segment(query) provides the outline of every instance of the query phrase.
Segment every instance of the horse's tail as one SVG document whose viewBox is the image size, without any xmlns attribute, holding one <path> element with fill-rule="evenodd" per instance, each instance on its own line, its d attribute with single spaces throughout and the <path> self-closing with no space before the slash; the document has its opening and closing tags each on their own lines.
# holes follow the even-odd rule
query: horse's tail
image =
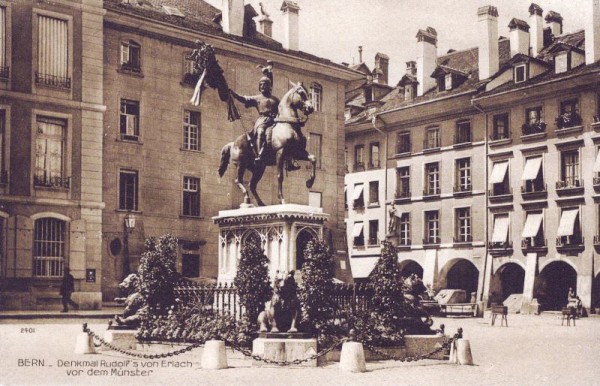
<svg viewBox="0 0 600 386">
<path fill-rule="evenodd" d="M 218 171 L 220 177 L 224 177 L 223 176 L 227 169 L 230 159 L 231 147 L 233 143 L 231 142 L 230 142 L 223 147 L 221 151 L 221 156 L 220 165 Z"/>
</svg>

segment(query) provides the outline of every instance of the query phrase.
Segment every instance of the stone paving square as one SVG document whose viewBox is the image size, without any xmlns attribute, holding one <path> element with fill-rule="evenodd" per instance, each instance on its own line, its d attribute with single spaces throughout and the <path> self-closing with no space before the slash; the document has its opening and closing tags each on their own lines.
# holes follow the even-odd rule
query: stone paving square
<svg viewBox="0 0 600 386">
<path fill-rule="evenodd" d="M 84 320 L 0 320 L 0 385 L 160 385 L 171 384 L 194 385 L 319 385 L 597 385 L 600 381 L 600 367 L 598 363 L 598 348 L 600 344 L 600 316 L 578 319 L 575 327 L 561 326 L 560 316 L 554 313 L 538 316 L 508 315 L 509 327 L 492 326 L 489 315 L 483 318 L 436 318 L 435 327 L 444 322 L 448 333 L 455 332 L 458 327 L 465 329 L 464 337 L 470 341 L 475 366 L 452 365 L 447 362 L 428 360 L 409 363 L 386 361 L 367 363 L 367 372 L 360 374 L 342 373 L 334 362 L 325 367 L 310 369 L 268 368 L 252 368 L 249 362 L 227 350 L 230 369 L 207 371 L 200 368 L 201 348 L 167 360 L 142 361 L 109 351 L 94 355 L 77 355 L 73 353 L 77 336 Z M 58 367 L 66 361 L 106 361 L 100 366 Z M 122 369 L 128 370 L 151 371 L 148 375 L 117 376 Z M 44 361 L 44 367 L 24 366 L 27 359 L 38 359 Z M 100 334 L 107 326 L 93 320 L 89 328 Z M 114 371 L 112 376 L 99 372 L 95 375 L 85 374 L 89 369 Z M 67 375 L 67 370 L 85 370 L 80 376 Z M 112 364 L 126 366 L 110 368 Z"/>
</svg>

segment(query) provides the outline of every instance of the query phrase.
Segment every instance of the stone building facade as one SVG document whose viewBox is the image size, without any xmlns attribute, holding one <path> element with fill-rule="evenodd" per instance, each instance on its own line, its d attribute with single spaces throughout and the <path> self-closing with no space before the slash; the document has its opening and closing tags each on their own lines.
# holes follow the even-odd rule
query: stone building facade
<svg viewBox="0 0 600 386">
<path fill-rule="evenodd" d="M 586 30 L 564 34 L 560 14 L 551 11 L 546 14 L 535 4 L 530 4 L 530 20 L 511 19 L 508 38 L 498 37 L 498 10 L 494 7 L 480 7 L 476 15 L 480 42 L 477 48 L 440 55 L 436 54 L 437 31 L 431 27 L 417 33 L 418 59 L 407 64 L 407 71 L 395 89 L 380 99 L 381 106 L 355 114 L 346 120 L 346 139 L 350 165 L 356 163 L 357 149 L 379 137 L 386 145 L 385 203 L 389 208 L 374 215 L 386 225 L 394 217 L 393 232 L 387 235 L 400 248 L 399 259 L 407 274 L 416 273 L 436 289 L 457 288 L 476 293 L 476 299 L 482 305 L 514 298 L 513 308 L 526 312 L 559 308 L 567 303 L 568 290 L 572 287 L 587 308 L 600 302 L 598 271 L 599 207 L 597 202 L 598 162 L 598 67 L 599 1 L 586 1 Z M 362 258 L 362 250 L 356 247 L 354 224 L 363 220 L 350 208 L 347 219 L 351 267 L 361 267 L 359 275 L 367 276 L 376 258 Z M 349 208 L 358 195 L 351 192 L 360 178 L 356 172 L 345 177 Z M 396 214 L 391 215 L 389 209 L 393 202 Z"/>
<path fill-rule="evenodd" d="M 0 308 L 37 309 L 60 307 L 59 288 L 64 268 L 69 267 L 75 279 L 75 292 L 72 297 L 83 308 L 97 308 L 101 306 L 101 227 L 103 203 L 102 196 L 102 148 L 105 106 L 103 96 L 103 19 L 105 11 L 101 0 L 80 0 L 49 2 L 0 1 L 0 126 L 0 258 Z"/>
<path fill-rule="evenodd" d="M 345 84 L 360 77 L 356 71 L 298 50 L 299 31 L 289 31 L 285 45 L 270 38 L 269 17 L 253 20 L 257 13 L 242 0 L 224 1 L 226 8 L 221 11 L 200 0 L 154 0 L 143 2 L 108 0 L 62 0 L 51 2 L 1 0 L 0 35 L 3 51 L 0 55 L 0 109 L 1 129 L 0 262 L 2 308 L 29 309 L 54 308 L 60 304 L 58 288 L 64 267 L 69 267 L 76 280 L 74 299 L 86 308 L 98 308 L 118 294 L 118 284 L 126 273 L 137 269 L 145 238 L 170 233 L 179 238 L 178 268 L 183 275 L 194 279 L 209 279 L 217 277 L 218 228 L 211 219 L 219 210 L 237 208 L 243 199 L 235 184 L 233 166 L 221 180 L 217 175 L 221 147 L 252 128 L 257 113 L 239 106 L 243 120 L 230 123 L 227 119 L 227 108 L 212 88 L 204 90 L 199 107 L 189 103 L 198 77 L 187 58 L 197 39 L 212 45 L 230 87 L 243 95 L 255 95 L 261 72 L 255 67 L 274 61 L 274 94 L 280 98 L 294 82 L 302 81 L 318 106 L 304 129 L 311 151 L 319 156 L 316 180 L 310 191 L 304 186 L 310 170 L 303 168 L 286 176 L 284 195 L 289 203 L 319 206 L 329 215 L 324 236 L 337 253 L 337 276 L 344 280 L 349 275 L 344 240 L 343 177 L 344 138 L 343 113 Z M 269 167 L 258 190 L 266 204 L 278 203 L 274 172 Z M 283 1 L 281 10 L 290 28 L 297 28 L 300 9 L 295 2 Z"/>
</svg>

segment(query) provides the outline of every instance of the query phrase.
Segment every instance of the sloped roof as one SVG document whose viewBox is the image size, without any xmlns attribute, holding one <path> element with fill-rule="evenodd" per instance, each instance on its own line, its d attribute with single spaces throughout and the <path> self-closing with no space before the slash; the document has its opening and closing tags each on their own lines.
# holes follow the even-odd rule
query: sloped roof
<svg viewBox="0 0 600 386">
<path fill-rule="evenodd" d="M 343 70 L 348 71 L 348 67 L 302 51 L 285 50 L 281 43 L 257 31 L 253 36 L 246 36 L 242 37 L 225 33 L 219 24 L 213 21 L 221 11 L 202 0 L 149 0 L 154 7 L 137 5 L 137 1 L 127 2 L 120 0 L 103 0 L 104 8 L 111 11 L 147 18 L 182 28 L 226 38 L 235 41 L 242 42 L 273 51 L 283 53 L 330 66 Z M 161 10 L 162 5 L 177 7 L 186 17 L 180 17 L 172 15 L 168 15 Z"/>
<path fill-rule="evenodd" d="M 574 47 L 580 50 L 585 51 L 585 30 L 580 30 L 575 32 L 567 34 L 562 35 L 554 38 L 553 42 L 543 49 L 538 56 L 538 58 L 547 61 L 552 59 L 552 53 L 556 51 L 557 46 L 564 45 Z"/>
</svg>

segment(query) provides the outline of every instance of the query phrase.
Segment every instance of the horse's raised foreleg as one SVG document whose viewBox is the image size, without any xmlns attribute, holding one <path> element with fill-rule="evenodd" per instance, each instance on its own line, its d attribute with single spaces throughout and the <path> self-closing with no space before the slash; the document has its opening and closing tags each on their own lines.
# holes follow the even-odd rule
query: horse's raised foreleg
<svg viewBox="0 0 600 386">
<path fill-rule="evenodd" d="M 258 182 L 260 181 L 263 175 L 265 170 L 265 167 L 262 163 L 260 166 L 256 166 L 254 170 L 251 178 L 249 188 L 250 186 L 250 190 L 256 201 L 258 206 L 265 206 L 264 202 L 261 199 L 258 194 L 256 190 Z"/>
<path fill-rule="evenodd" d="M 245 168 L 240 164 L 237 169 L 237 176 L 235 180 L 235 182 L 244 195 L 244 201 L 242 205 L 249 205 L 251 204 L 250 199 L 250 197 L 246 188 L 244 184 L 244 178 Z"/>
<path fill-rule="evenodd" d="M 285 161 L 284 152 L 281 148 L 276 154 L 277 179 L 278 183 L 278 198 L 281 204 L 285 204 L 285 200 L 283 194 L 284 167 Z"/>
</svg>

